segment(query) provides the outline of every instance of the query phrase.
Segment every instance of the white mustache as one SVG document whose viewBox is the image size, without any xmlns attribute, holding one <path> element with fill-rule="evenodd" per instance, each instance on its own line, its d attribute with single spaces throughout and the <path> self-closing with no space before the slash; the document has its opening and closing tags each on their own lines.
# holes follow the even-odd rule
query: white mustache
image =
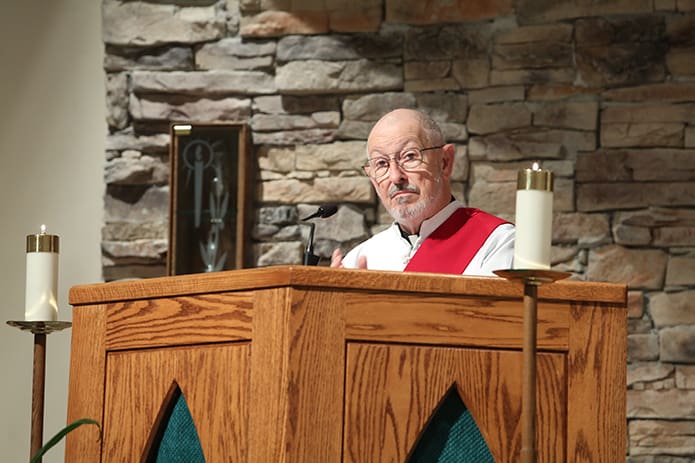
<svg viewBox="0 0 695 463">
<path fill-rule="evenodd" d="M 409 192 L 416 193 L 420 193 L 417 187 L 413 185 L 407 184 L 393 184 L 388 191 L 388 195 L 391 199 L 396 193 L 404 191 Z"/>
</svg>

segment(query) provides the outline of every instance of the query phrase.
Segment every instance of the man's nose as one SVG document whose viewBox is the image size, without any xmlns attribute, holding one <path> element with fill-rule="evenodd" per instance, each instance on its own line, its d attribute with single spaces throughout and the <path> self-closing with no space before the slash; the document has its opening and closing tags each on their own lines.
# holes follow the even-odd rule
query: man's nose
<svg viewBox="0 0 695 463">
<path fill-rule="evenodd" d="M 388 176 L 391 183 L 396 184 L 402 183 L 402 182 L 406 177 L 405 172 L 398 163 L 395 159 L 391 158 L 389 161 L 389 167 Z"/>
</svg>

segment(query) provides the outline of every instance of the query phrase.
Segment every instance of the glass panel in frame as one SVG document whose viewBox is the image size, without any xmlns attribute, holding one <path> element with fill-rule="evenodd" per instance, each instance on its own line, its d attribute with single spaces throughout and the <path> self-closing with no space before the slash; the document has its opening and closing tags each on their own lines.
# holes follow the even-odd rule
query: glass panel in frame
<svg viewBox="0 0 695 463">
<path fill-rule="evenodd" d="M 247 129 L 244 124 L 192 124 L 177 123 L 171 125 L 170 163 L 170 189 L 169 248 L 167 267 L 169 275 L 208 272 L 240 268 L 245 264 L 246 221 L 249 182 L 246 146 Z"/>
</svg>

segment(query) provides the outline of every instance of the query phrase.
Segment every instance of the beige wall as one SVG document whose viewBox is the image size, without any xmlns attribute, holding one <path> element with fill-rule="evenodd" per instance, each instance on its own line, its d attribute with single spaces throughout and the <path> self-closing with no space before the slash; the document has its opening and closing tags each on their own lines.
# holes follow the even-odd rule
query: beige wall
<svg viewBox="0 0 695 463">
<path fill-rule="evenodd" d="M 104 136 L 105 131 L 100 2 L 75 0 L 26 0 L 4 2 L 0 22 L 0 292 L 0 371 L 3 377 L 0 383 L 0 447 L 3 461 L 13 462 L 28 461 L 29 450 L 33 339 L 32 335 L 7 326 L 6 320 L 22 320 L 24 311 L 25 235 L 36 232 L 41 223 L 46 223 L 50 231 L 61 236 L 59 286 L 60 320 L 71 320 L 71 312 L 67 300 L 69 286 L 101 280 L 99 239 L 102 216 Z M 70 330 L 48 336 L 46 379 L 45 441 L 66 423 Z M 46 463 L 63 461 L 63 444 L 43 458 Z"/>
</svg>

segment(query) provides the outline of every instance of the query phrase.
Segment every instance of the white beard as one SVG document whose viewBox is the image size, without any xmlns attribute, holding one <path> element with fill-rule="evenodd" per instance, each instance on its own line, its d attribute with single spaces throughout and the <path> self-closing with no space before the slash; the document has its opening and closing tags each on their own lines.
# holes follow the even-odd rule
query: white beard
<svg viewBox="0 0 695 463">
<path fill-rule="evenodd" d="M 426 216 L 428 206 L 432 203 L 435 198 L 430 196 L 426 197 L 420 196 L 416 202 L 411 204 L 407 203 L 407 198 L 397 199 L 398 204 L 403 200 L 403 204 L 400 204 L 394 207 L 385 207 L 394 220 L 399 223 L 408 222 L 415 218 L 417 222 L 421 222 L 430 216 Z M 441 183 L 442 178 L 441 175 L 436 175 L 433 180 L 437 184 Z"/>
<path fill-rule="evenodd" d="M 408 221 L 413 218 L 417 218 L 422 215 L 425 211 L 426 207 L 426 201 L 422 200 L 426 198 L 421 198 L 413 204 L 405 204 L 399 205 L 393 208 L 387 208 L 388 211 L 393 218 L 398 222 L 404 222 Z"/>
</svg>

